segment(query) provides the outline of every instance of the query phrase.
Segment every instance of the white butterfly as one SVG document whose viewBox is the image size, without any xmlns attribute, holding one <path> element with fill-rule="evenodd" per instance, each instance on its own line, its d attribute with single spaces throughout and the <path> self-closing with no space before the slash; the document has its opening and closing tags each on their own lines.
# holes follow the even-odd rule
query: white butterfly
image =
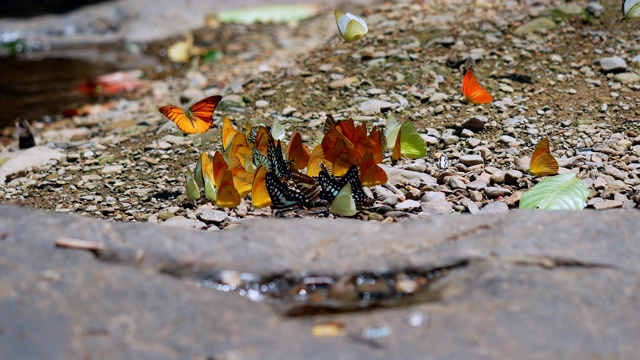
<svg viewBox="0 0 640 360">
<path fill-rule="evenodd" d="M 361 19 L 348 12 L 345 13 L 340 10 L 335 10 L 335 15 L 336 21 L 340 34 L 347 43 L 355 42 L 363 37 L 367 34 L 368 30 L 367 24 Z"/>
<path fill-rule="evenodd" d="M 640 17 L 640 0 L 623 0 L 622 7 L 623 16 L 627 19 Z"/>
</svg>

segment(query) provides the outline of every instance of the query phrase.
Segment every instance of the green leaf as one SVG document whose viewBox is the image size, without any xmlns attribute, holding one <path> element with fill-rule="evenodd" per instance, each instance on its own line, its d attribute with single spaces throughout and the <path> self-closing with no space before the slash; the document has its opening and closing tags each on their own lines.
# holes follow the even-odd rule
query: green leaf
<svg viewBox="0 0 640 360">
<path fill-rule="evenodd" d="M 223 54 L 221 51 L 215 50 L 209 50 L 204 54 L 202 55 L 202 59 L 204 63 L 209 63 L 216 62 L 222 59 Z"/>
<path fill-rule="evenodd" d="M 216 16 L 221 23 L 237 23 L 246 25 L 256 23 L 285 23 L 296 20 L 300 21 L 311 17 L 317 14 L 319 10 L 318 6 L 311 4 L 300 4 L 296 5 L 279 5 L 255 7 L 220 12 Z"/>
<path fill-rule="evenodd" d="M 586 202 L 589 192 L 587 188 L 577 176 L 573 173 L 568 173 L 547 178 L 522 194 L 519 205 L 520 209 L 562 210 L 581 210 L 587 205 Z"/>
</svg>

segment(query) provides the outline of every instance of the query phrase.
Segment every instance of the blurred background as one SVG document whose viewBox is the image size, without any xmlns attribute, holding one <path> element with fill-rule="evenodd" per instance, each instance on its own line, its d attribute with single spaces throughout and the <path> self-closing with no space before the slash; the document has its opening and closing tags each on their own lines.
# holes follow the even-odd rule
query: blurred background
<svg viewBox="0 0 640 360">
<path fill-rule="evenodd" d="M 264 57 L 266 42 L 277 48 L 296 47 L 301 51 L 335 32 L 333 8 L 341 3 L 337 0 L 128 0 L 112 1 L 78 0 L 71 1 L 59 0 L 42 1 L 28 0 L 4 4 L 0 13 L 0 106 L 3 110 L 0 114 L 0 129 L 5 129 L 19 118 L 31 121 L 51 122 L 64 117 L 74 115 L 83 104 L 127 95 L 127 91 L 144 84 L 144 80 L 169 78 L 180 74 L 198 58 L 199 63 L 213 63 L 225 57 L 241 56 L 243 60 L 252 60 L 252 55 L 238 45 L 258 32 L 270 38 L 256 38 Z M 314 18 L 320 21 L 311 29 L 300 28 L 299 22 Z M 349 8 L 365 6 L 370 0 L 350 1 Z M 287 37 L 309 38 L 308 41 L 288 41 Z"/>
</svg>

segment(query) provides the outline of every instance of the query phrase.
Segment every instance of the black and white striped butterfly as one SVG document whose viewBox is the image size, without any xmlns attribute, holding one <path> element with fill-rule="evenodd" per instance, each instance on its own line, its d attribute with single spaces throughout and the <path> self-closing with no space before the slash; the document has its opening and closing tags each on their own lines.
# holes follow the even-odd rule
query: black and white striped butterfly
<svg viewBox="0 0 640 360">
<path fill-rule="evenodd" d="M 280 212 L 285 212 L 294 210 L 297 208 L 308 208 L 309 204 L 306 196 L 297 190 L 289 188 L 284 182 L 283 183 L 274 171 L 267 172 L 265 180 L 266 184 L 267 192 L 273 204 L 272 207 Z"/>
<path fill-rule="evenodd" d="M 287 161 L 284 158 L 282 150 L 281 141 L 277 139 L 277 145 L 273 141 L 269 141 L 267 148 L 267 157 L 272 166 L 271 170 L 276 173 L 277 176 L 281 178 L 289 178 L 291 171 L 291 164 Z"/>
<path fill-rule="evenodd" d="M 443 153 L 440 157 L 437 164 L 438 168 L 442 170 L 446 170 L 449 166 L 449 163 L 447 155 Z"/>
<path fill-rule="evenodd" d="M 320 193 L 320 198 L 330 203 L 335 199 L 341 189 L 348 183 L 350 184 L 353 198 L 356 203 L 363 203 L 365 199 L 370 200 L 365 194 L 363 190 L 362 185 L 359 178 L 358 169 L 356 165 L 351 166 L 343 177 L 335 177 L 329 174 L 328 170 L 321 163 L 321 170 L 318 177 L 318 182 L 322 190 Z"/>
</svg>

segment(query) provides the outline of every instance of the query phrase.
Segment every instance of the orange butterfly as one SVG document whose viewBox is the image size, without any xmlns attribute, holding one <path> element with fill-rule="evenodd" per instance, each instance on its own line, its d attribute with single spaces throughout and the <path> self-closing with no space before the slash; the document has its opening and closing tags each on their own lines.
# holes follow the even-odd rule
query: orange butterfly
<svg viewBox="0 0 640 360">
<path fill-rule="evenodd" d="M 348 120 L 341 120 L 337 121 L 336 126 L 346 139 L 353 143 L 355 134 L 355 126 L 353 118 L 349 118 Z"/>
<path fill-rule="evenodd" d="M 555 158 L 551 155 L 549 147 L 549 143 L 548 138 L 542 138 L 536 147 L 532 156 L 530 164 L 530 173 L 537 176 L 545 176 L 550 175 L 557 174 L 558 170 L 558 164 Z"/>
<path fill-rule="evenodd" d="M 294 131 L 288 144 L 287 149 L 287 161 L 292 162 L 292 168 L 295 170 L 300 170 L 306 167 L 309 161 L 310 155 L 309 150 L 302 142 L 300 132 Z"/>
<path fill-rule="evenodd" d="M 334 176 L 344 176 L 348 170 L 352 165 L 356 165 L 360 163 L 360 159 L 355 155 L 360 155 L 348 148 L 347 144 L 348 140 L 343 137 L 337 139 L 335 147 L 333 151 L 332 161 L 333 173 Z"/>
<path fill-rule="evenodd" d="M 235 207 L 239 205 L 241 200 L 240 195 L 234 185 L 233 176 L 231 170 L 227 170 L 222 177 L 220 182 L 218 188 L 216 203 L 219 207 L 225 207 L 230 208 Z"/>
<path fill-rule="evenodd" d="M 262 165 L 258 167 L 254 176 L 251 192 L 252 200 L 252 204 L 254 208 L 261 208 L 272 205 L 272 202 L 267 190 L 266 181 L 266 176 L 268 169 Z"/>
<path fill-rule="evenodd" d="M 382 163 L 382 150 L 379 143 L 373 141 L 367 136 L 366 123 L 360 123 L 355 129 L 354 138 L 353 143 L 354 141 L 355 150 L 361 155 L 359 156 L 364 156 L 365 153 L 370 152 L 374 158 L 376 163 Z"/>
<path fill-rule="evenodd" d="M 361 181 L 362 185 L 371 187 L 372 186 L 381 185 L 386 183 L 388 179 L 386 172 L 374 161 L 374 158 L 371 152 L 367 151 L 364 155 L 360 166 L 361 176 Z"/>
<path fill-rule="evenodd" d="M 201 100 L 196 103 L 187 110 L 182 109 L 171 105 L 160 107 L 159 111 L 165 116 L 175 123 L 180 129 L 189 134 L 203 133 L 210 129 L 213 123 L 213 119 L 212 116 L 216 108 L 222 97 L 219 95 L 215 95 Z"/>
<path fill-rule="evenodd" d="M 236 129 L 229 118 L 225 117 L 223 121 L 222 132 L 222 146 L 223 150 L 227 150 L 230 145 L 232 141 L 232 140 L 238 131 Z"/>
<path fill-rule="evenodd" d="M 229 168 L 229 167 L 222 154 L 218 151 L 216 151 L 212 159 L 212 164 L 210 176 L 210 180 L 214 181 L 214 186 L 219 189 L 222 178 Z M 211 178 L 212 175 L 212 180 Z"/>
<path fill-rule="evenodd" d="M 254 175 L 251 173 L 245 170 L 239 158 L 236 156 L 231 158 L 229 165 L 229 167 L 233 176 L 234 184 L 238 192 L 241 197 L 251 192 Z"/>
<path fill-rule="evenodd" d="M 321 168 L 321 164 L 330 169 L 328 170 L 332 172 L 332 163 L 326 159 L 323 151 L 322 144 L 318 144 L 311 153 L 309 161 L 307 167 L 307 175 L 314 177 L 319 175 Z"/>
<path fill-rule="evenodd" d="M 465 74 L 462 85 L 462 91 L 464 95 L 468 101 L 474 104 L 486 104 L 491 103 L 493 99 L 491 94 L 486 91 L 479 83 L 477 79 L 472 70 L 469 69 Z"/>
</svg>

